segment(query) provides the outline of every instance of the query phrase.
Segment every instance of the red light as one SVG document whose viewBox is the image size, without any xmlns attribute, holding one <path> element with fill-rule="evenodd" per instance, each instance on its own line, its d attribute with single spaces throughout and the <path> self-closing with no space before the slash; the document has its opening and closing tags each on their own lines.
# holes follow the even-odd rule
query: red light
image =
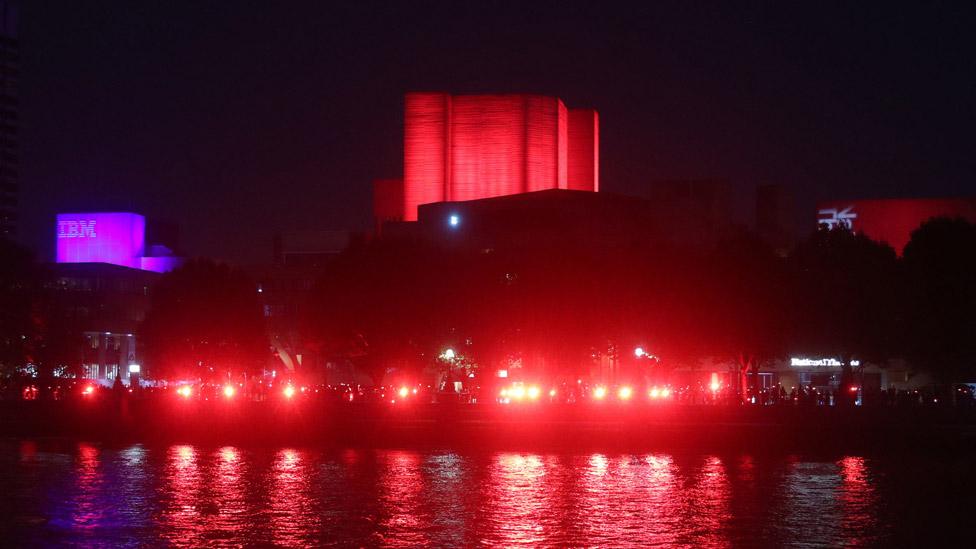
<svg viewBox="0 0 976 549">
<path fill-rule="evenodd" d="M 84 388 L 83 393 L 85 396 L 89 396 L 93 394 L 95 389 L 93 385 L 89 385 Z"/>
<path fill-rule="evenodd" d="M 284 388 L 283 392 L 284 396 L 289 399 L 293 397 L 295 393 L 295 390 L 293 386 L 289 385 L 288 385 Z"/>
<path fill-rule="evenodd" d="M 621 400 L 629 400 L 632 395 L 632 389 L 627 386 L 623 386 L 618 391 L 618 398 Z"/>
<path fill-rule="evenodd" d="M 607 391 L 606 387 L 599 386 L 594 389 L 593 393 L 593 397 L 598 400 L 601 400 L 606 397 Z"/>
<path fill-rule="evenodd" d="M 666 388 L 665 388 L 661 390 L 661 394 L 662 398 L 668 398 L 670 395 L 670 389 Z"/>
<path fill-rule="evenodd" d="M 406 398 L 409 394 L 409 389 L 406 387 L 401 387 L 398 392 L 399 396 L 402 398 Z"/>
<path fill-rule="evenodd" d="M 226 398 L 232 398 L 235 394 L 236 391 L 234 387 L 230 385 L 226 385 L 223 390 L 223 393 Z"/>
<path fill-rule="evenodd" d="M 192 394 L 192 389 L 189 385 L 184 385 L 177 389 L 178 394 L 185 398 L 189 398 Z"/>
<path fill-rule="evenodd" d="M 661 396 L 659 389 L 657 387 L 653 387 L 650 391 L 649 394 L 650 398 L 655 399 L 659 398 L 659 396 Z"/>
<path fill-rule="evenodd" d="M 532 400 L 537 400 L 540 395 L 540 391 L 539 387 L 535 386 L 528 387 L 527 393 L 528 397 Z"/>
<path fill-rule="evenodd" d="M 518 385 L 513 387 L 509 392 L 512 398 L 517 399 L 515 400 L 520 400 L 525 397 L 526 393 L 525 386 Z"/>
<path fill-rule="evenodd" d="M 557 394 L 557 393 L 556 389 L 551 389 L 549 392 L 549 396 L 551 397 L 555 397 Z"/>
<path fill-rule="evenodd" d="M 849 390 L 851 391 L 849 392 L 856 392 L 860 389 L 856 386 L 851 386 Z"/>
</svg>

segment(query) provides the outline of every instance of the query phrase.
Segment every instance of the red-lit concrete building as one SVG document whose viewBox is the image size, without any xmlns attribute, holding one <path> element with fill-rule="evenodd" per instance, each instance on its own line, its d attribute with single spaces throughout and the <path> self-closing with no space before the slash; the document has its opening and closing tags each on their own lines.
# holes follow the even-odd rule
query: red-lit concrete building
<svg viewBox="0 0 976 549">
<path fill-rule="evenodd" d="M 405 100 L 404 138 L 404 174 L 400 186 L 393 180 L 379 180 L 374 185 L 374 217 L 379 221 L 416 221 L 420 204 L 465 201 L 553 189 L 595 191 L 599 190 L 599 126 L 597 112 L 591 109 L 568 109 L 559 98 L 525 94 L 481 95 L 452 95 L 440 92 L 407 93 Z M 395 218 L 390 212 L 402 212 Z"/>
<path fill-rule="evenodd" d="M 928 199 L 837 200 L 818 204 L 817 223 L 831 227 L 844 226 L 858 233 L 862 233 L 874 240 L 888 243 L 900 255 L 911 237 L 911 233 L 927 220 L 936 217 L 961 217 L 976 223 L 976 198 L 934 198 Z"/>
</svg>

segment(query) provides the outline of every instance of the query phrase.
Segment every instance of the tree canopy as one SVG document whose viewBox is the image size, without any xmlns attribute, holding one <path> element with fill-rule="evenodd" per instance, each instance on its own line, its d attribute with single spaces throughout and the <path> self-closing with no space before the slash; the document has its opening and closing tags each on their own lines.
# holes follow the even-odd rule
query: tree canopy
<svg viewBox="0 0 976 549">
<path fill-rule="evenodd" d="M 269 351 L 263 320 L 256 295 L 256 286 L 239 270 L 212 261 L 199 259 L 190 261 L 179 268 L 162 276 L 152 289 L 151 308 L 141 329 L 146 342 L 147 375 L 154 377 L 220 379 L 243 372 L 256 372 L 265 365 Z"/>
</svg>

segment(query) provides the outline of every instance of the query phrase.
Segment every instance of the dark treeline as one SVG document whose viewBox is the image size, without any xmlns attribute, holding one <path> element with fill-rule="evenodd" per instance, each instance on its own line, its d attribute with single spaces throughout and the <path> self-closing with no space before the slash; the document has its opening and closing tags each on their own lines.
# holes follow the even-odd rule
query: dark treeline
<svg viewBox="0 0 976 549">
<path fill-rule="evenodd" d="M 710 358 L 739 371 L 756 371 L 773 360 L 794 356 L 833 357 L 883 365 L 889 359 L 901 357 L 945 386 L 976 378 L 976 226 L 964 220 L 937 218 L 917 229 L 900 259 L 891 247 L 841 229 L 817 229 L 783 257 L 749 234 L 734 234 L 711 251 L 698 253 L 666 247 L 582 250 L 569 247 L 522 252 L 467 250 L 416 241 L 376 239 L 354 247 L 334 259 L 308 297 L 302 321 L 304 348 L 325 360 L 350 362 L 379 384 L 391 369 L 419 377 L 442 365 L 438 358 L 447 347 L 459 353 L 455 365 L 487 371 L 513 367 L 550 380 L 587 374 L 594 361 L 623 359 L 639 345 L 654 356 L 659 368 L 690 367 Z M 271 355 L 253 284 L 239 270 L 198 259 L 161 278 L 153 287 L 151 308 L 140 332 L 146 345 L 146 374 L 153 377 L 218 378 L 261 370 Z M 56 294 L 43 291 L 44 269 L 21 249 L 5 241 L 0 248 L 0 366 L 8 382 L 29 364 L 42 379 L 61 369 L 80 370 L 80 338 L 55 311 Z"/>
<path fill-rule="evenodd" d="M 837 357 L 847 364 L 853 359 L 883 365 L 891 358 L 904 358 L 945 385 L 976 378 L 976 227 L 960 219 L 933 219 L 915 232 L 901 259 L 890 247 L 842 229 L 814 231 L 784 258 L 750 234 L 736 234 L 706 254 L 666 248 L 589 251 L 554 249 L 525 253 L 466 251 L 416 242 L 376 241 L 350 251 L 335 261 L 313 294 L 305 333 L 322 353 L 351 360 L 378 381 L 390 367 L 419 373 L 431 365 L 445 348 L 458 349 L 467 360 L 489 371 L 519 363 L 534 375 L 573 377 L 586 374 L 594 360 L 604 357 L 616 359 L 640 345 L 656 357 L 662 367 L 692 367 L 709 357 L 740 371 L 756 371 L 773 360 L 790 356 Z M 853 372 L 845 366 L 842 383 L 849 382 Z"/>
</svg>

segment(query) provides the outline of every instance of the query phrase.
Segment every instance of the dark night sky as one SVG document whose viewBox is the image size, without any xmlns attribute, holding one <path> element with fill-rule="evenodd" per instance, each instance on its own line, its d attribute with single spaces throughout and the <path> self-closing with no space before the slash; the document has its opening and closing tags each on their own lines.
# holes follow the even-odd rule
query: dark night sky
<svg viewBox="0 0 976 549">
<path fill-rule="evenodd" d="M 561 96 L 569 106 L 593 106 L 601 114 L 601 188 L 616 193 L 641 194 L 650 180 L 720 176 L 732 182 L 746 211 L 757 182 L 790 185 L 811 224 L 813 201 L 829 198 L 972 195 L 976 168 L 973 139 L 976 82 L 974 16 L 950 5 L 934 8 L 813 3 L 808 6 L 688 7 L 687 2 L 628 11 L 602 2 L 580 9 L 572 2 L 491 4 L 390 2 L 388 6 L 322 2 L 43 2 L 21 2 L 23 218 L 21 238 L 46 257 L 53 246 L 53 214 L 58 211 L 128 209 L 179 223 L 185 251 L 240 262 L 268 261 L 274 231 L 313 228 L 366 228 L 372 178 L 401 175 L 402 94 L 417 89 L 465 92 L 535 92 Z"/>
</svg>

